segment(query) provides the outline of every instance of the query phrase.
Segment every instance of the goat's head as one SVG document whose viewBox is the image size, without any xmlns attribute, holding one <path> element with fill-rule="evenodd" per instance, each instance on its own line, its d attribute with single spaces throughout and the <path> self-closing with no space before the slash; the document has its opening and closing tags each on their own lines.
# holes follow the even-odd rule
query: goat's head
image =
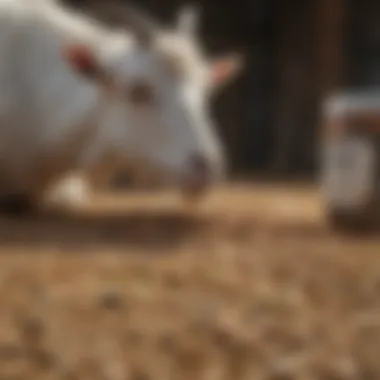
<svg viewBox="0 0 380 380">
<path fill-rule="evenodd" d="M 183 8 L 179 13 L 176 28 L 165 30 L 146 18 L 131 10 L 119 10 L 107 11 L 108 5 L 103 15 L 112 13 L 115 22 L 120 21 L 129 27 L 134 37 L 132 41 L 126 32 L 117 35 L 122 38 L 110 46 L 100 46 L 99 50 L 105 52 L 106 60 L 100 59 L 96 52 L 87 46 L 75 44 L 68 47 L 68 56 L 73 67 L 93 80 L 108 86 L 110 90 L 110 98 L 104 121 L 109 129 L 109 135 L 114 137 L 115 148 L 128 160 L 132 159 L 140 168 L 151 169 L 167 182 L 180 186 L 184 189 L 200 190 L 222 178 L 225 170 L 224 149 L 209 115 L 207 103 L 209 95 L 233 76 L 241 66 L 239 58 L 235 56 L 227 56 L 210 62 L 204 57 L 196 36 L 197 9 Z"/>
</svg>

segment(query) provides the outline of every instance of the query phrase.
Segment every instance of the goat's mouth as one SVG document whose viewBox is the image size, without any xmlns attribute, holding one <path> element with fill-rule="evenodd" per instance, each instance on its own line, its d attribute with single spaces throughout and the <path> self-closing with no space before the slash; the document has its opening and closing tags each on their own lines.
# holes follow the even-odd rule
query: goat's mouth
<svg viewBox="0 0 380 380">
<path fill-rule="evenodd" d="M 207 177 L 197 176 L 191 177 L 191 176 L 186 178 L 182 181 L 179 186 L 180 191 L 186 200 L 196 200 L 198 201 L 203 199 L 212 191 L 213 187 L 213 181 Z"/>
<path fill-rule="evenodd" d="M 210 188 L 201 187 L 203 188 L 197 187 L 192 188 L 186 187 L 188 188 L 182 188 L 181 191 L 182 198 L 186 201 L 196 202 L 200 202 L 204 200 L 210 192 Z"/>
<path fill-rule="evenodd" d="M 206 196 L 215 185 L 212 174 L 205 171 L 206 172 L 193 172 L 188 170 L 184 171 L 180 170 L 174 170 L 165 166 L 157 165 L 157 163 L 149 165 L 146 162 L 138 171 L 132 174 L 132 182 L 136 181 L 142 185 L 148 185 L 149 188 L 163 189 L 169 189 L 180 192 L 184 199 L 191 200 L 200 200 Z"/>
</svg>

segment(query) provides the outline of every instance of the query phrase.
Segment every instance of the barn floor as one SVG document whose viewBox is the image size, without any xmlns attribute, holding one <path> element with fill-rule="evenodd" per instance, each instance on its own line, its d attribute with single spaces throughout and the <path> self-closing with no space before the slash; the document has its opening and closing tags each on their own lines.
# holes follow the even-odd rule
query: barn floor
<svg viewBox="0 0 380 380">
<path fill-rule="evenodd" d="M 380 379 L 380 238 L 338 236 L 326 228 L 315 191 L 306 187 L 280 187 L 265 185 L 246 187 L 236 185 L 213 194 L 206 204 L 183 204 L 171 194 L 156 195 L 102 196 L 91 206 L 69 217 L 41 216 L 32 220 L 0 220 L 0 379 L 183 380 L 238 380 L 243 379 L 294 380 Z"/>
</svg>

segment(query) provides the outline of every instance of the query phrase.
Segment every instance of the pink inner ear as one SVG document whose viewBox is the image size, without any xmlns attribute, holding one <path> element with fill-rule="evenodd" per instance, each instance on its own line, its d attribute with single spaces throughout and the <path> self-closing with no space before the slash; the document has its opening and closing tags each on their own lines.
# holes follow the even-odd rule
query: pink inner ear
<svg viewBox="0 0 380 380">
<path fill-rule="evenodd" d="M 73 43 L 67 46 L 65 52 L 68 60 L 74 68 L 83 74 L 87 75 L 91 75 L 97 73 L 97 65 L 95 57 L 90 47 L 80 44 Z"/>
<path fill-rule="evenodd" d="M 239 65 L 237 60 L 228 56 L 227 58 L 218 59 L 212 64 L 211 73 L 212 81 L 213 85 L 218 85 L 222 84 L 230 79 L 237 71 Z"/>
</svg>

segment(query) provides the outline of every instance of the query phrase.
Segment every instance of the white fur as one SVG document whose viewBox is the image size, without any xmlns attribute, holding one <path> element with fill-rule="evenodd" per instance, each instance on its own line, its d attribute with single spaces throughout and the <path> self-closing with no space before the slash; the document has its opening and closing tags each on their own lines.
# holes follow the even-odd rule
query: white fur
<svg viewBox="0 0 380 380">
<path fill-rule="evenodd" d="M 65 8 L 54 1 L 44 0 L 0 0 L 0 191 L 27 190 L 38 199 L 52 184 L 73 172 L 82 172 L 90 177 L 100 167 L 110 175 L 120 167 L 131 165 L 133 170 L 150 172 L 161 176 L 167 183 L 180 184 L 190 173 L 188 158 L 194 153 L 200 153 L 209 159 L 216 179 L 221 171 L 223 156 L 220 143 L 207 112 L 208 79 L 209 67 L 199 51 L 196 41 L 180 33 L 163 33 L 157 39 L 157 45 L 162 49 L 177 51 L 187 64 L 184 76 L 180 80 L 166 74 L 155 51 L 141 50 L 131 34 L 118 30 L 110 30 L 105 26 Z M 119 92 L 108 95 L 97 81 L 84 78 L 72 68 L 62 55 L 63 47 L 73 39 L 92 47 L 101 66 L 114 76 Z M 137 78 L 143 78 L 151 83 L 155 88 L 159 104 L 151 109 L 137 109 L 128 104 L 125 94 L 128 83 Z M 187 29 L 191 23 L 188 15 Z"/>
</svg>

